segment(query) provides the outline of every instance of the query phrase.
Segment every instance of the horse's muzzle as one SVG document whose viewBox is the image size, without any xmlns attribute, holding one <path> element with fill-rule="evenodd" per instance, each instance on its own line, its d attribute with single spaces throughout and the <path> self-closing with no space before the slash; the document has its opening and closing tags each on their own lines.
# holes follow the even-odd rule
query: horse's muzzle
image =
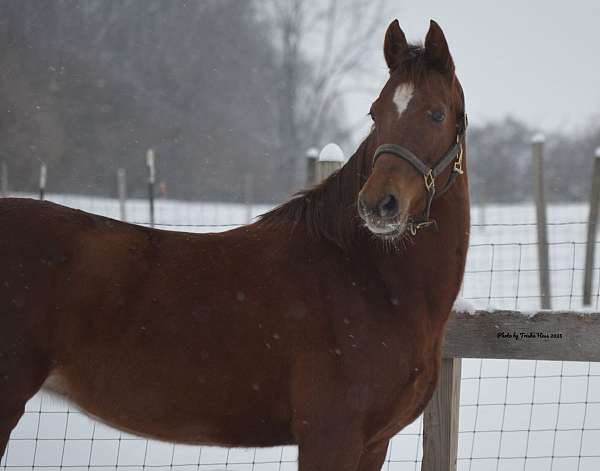
<svg viewBox="0 0 600 471">
<path fill-rule="evenodd" d="M 358 208 L 358 212 L 365 225 L 373 234 L 387 238 L 391 238 L 396 237 L 402 234 L 406 228 L 408 204 L 404 200 L 392 192 L 388 192 L 377 198 L 373 199 L 369 198 L 363 193 L 359 195 L 357 204 Z"/>
</svg>

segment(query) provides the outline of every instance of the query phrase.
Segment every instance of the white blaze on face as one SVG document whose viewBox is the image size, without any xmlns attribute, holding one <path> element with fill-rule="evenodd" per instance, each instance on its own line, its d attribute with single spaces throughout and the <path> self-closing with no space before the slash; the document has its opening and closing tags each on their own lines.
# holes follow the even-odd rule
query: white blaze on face
<svg viewBox="0 0 600 471">
<path fill-rule="evenodd" d="M 398 117 L 400 117 L 407 107 L 413 96 L 414 92 L 414 86 L 410 83 L 403 83 L 398 86 L 394 94 L 393 100 L 398 112 Z"/>
</svg>

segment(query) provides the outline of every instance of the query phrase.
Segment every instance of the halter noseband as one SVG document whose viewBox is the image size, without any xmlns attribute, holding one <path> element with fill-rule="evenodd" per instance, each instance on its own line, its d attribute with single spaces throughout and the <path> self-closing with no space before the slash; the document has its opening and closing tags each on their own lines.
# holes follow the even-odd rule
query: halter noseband
<svg viewBox="0 0 600 471">
<path fill-rule="evenodd" d="M 430 213 L 432 201 L 436 198 L 440 197 L 448 191 L 454 183 L 457 177 L 464 173 L 462 168 L 463 154 L 463 141 L 468 123 L 466 113 L 462 113 L 457 124 L 457 131 L 456 142 L 444 156 L 438 160 L 436 164 L 430 167 L 408 149 L 402 146 L 395 144 L 382 144 L 376 149 L 373 159 L 373 167 L 381 154 L 391 154 L 404 160 L 411 164 L 423 177 L 426 190 L 428 195 L 425 208 L 418 216 L 409 218 L 408 223 L 408 228 L 412 235 L 414 236 L 418 230 L 436 224 L 435 220 L 430 219 Z M 453 161 L 452 170 L 444 186 L 440 191 L 436 191 L 435 178 L 446 170 Z"/>
</svg>

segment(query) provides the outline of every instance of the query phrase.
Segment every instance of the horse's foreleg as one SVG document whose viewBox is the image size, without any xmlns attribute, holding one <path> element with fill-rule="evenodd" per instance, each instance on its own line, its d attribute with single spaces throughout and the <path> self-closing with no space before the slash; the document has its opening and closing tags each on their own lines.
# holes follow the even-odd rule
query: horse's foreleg
<svg viewBox="0 0 600 471">
<path fill-rule="evenodd" d="M 386 457 L 389 441 L 385 441 L 371 447 L 366 448 L 361 457 L 357 471 L 380 471 L 384 463 Z"/>
<path fill-rule="evenodd" d="M 0 458 L 4 455 L 11 432 L 23 415 L 26 402 L 39 390 L 48 374 L 48 370 L 43 366 L 43 362 L 35 359 L 29 354 L 6 348 L 7 344 L 0 345 Z"/>
<path fill-rule="evenodd" d="M 298 447 L 299 451 L 298 462 L 298 471 L 357 471 L 363 450 L 364 442 L 360 428 L 342 421 L 316 425 L 306 424 L 305 433 L 298 437 Z"/>
</svg>

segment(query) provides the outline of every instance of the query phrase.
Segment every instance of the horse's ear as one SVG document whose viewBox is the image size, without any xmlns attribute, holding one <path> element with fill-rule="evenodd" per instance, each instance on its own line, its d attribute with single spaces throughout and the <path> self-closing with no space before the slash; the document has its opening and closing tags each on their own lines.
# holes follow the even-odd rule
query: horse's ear
<svg viewBox="0 0 600 471">
<path fill-rule="evenodd" d="M 453 75 L 454 71 L 454 64 L 443 32 L 439 25 L 434 20 L 430 20 L 430 27 L 425 40 L 425 51 L 426 57 L 430 65 L 443 72 Z"/>
<path fill-rule="evenodd" d="M 401 28 L 397 19 L 391 22 L 385 34 L 384 47 L 384 56 L 390 72 L 397 67 L 398 63 L 403 51 L 408 47 L 405 35 Z"/>
</svg>

